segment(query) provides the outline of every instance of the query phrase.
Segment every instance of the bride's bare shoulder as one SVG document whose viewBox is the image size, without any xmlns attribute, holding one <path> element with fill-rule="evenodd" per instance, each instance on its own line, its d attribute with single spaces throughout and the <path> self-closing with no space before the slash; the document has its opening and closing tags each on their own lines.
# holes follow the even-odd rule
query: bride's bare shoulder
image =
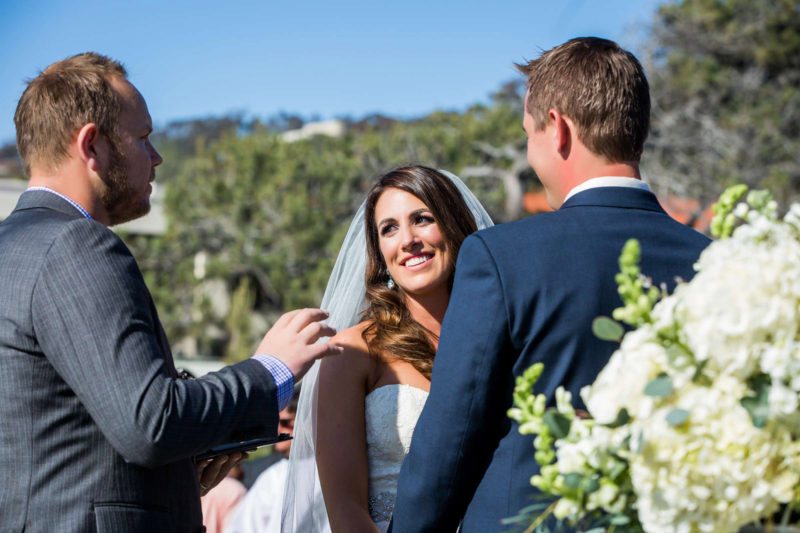
<svg viewBox="0 0 800 533">
<path fill-rule="evenodd" d="M 362 351 L 368 354 L 368 348 L 366 342 L 363 337 L 363 332 L 366 330 L 370 323 L 369 321 L 365 321 L 337 333 L 330 341 L 343 347 L 344 347 L 346 351 L 352 350 L 357 351 Z"/>
<path fill-rule="evenodd" d="M 369 322 L 363 322 L 339 332 L 328 341 L 344 348 L 344 352 L 339 356 L 325 358 L 322 363 L 330 371 L 337 373 L 371 373 L 375 370 L 376 360 L 370 356 L 367 344 L 363 338 L 363 332 L 369 326 Z"/>
</svg>

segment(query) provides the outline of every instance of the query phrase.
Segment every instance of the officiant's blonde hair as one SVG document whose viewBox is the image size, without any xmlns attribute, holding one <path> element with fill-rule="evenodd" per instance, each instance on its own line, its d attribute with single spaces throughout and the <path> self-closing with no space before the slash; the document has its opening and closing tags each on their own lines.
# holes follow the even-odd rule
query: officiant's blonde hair
<svg viewBox="0 0 800 533">
<path fill-rule="evenodd" d="M 111 85 L 112 78 L 126 79 L 127 73 L 121 63 L 106 56 L 93 52 L 86 52 L 68 58 L 50 65 L 29 82 L 18 103 L 14 119 L 16 127 L 17 147 L 29 175 L 32 166 L 40 166 L 52 171 L 66 158 L 73 133 L 86 124 L 95 122 L 100 133 L 106 135 L 115 147 L 118 141 L 118 126 L 121 105 L 116 92 Z"/>
<path fill-rule="evenodd" d="M 639 162 L 649 130 L 650 110 L 649 85 L 642 66 L 635 56 L 612 41 L 594 37 L 582 37 L 573 39 L 541 54 L 539 58 L 516 66 L 527 78 L 526 111 L 532 116 L 535 128 L 540 131 L 546 127 L 549 109 L 555 109 L 572 120 L 577 126 L 579 140 L 593 152 L 613 162 Z"/>
</svg>

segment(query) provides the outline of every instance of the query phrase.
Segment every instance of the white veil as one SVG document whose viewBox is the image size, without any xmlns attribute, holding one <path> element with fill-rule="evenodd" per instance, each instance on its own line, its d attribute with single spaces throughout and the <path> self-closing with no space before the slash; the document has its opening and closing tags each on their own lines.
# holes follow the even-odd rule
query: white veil
<svg viewBox="0 0 800 533">
<path fill-rule="evenodd" d="M 316 414 L 319 362 L 316 362 L 304 378 L 297 410 L 283 505 L 281 533 L 331 532 L 316 467 Z M 333 269 L 320 306 L 330 313 L 327 323 L 339 332 L 356 324 L 365 305 L 365 290 L 366 246 L 364 216 L 366 202 L 362 202 L 355 214 L 344 240 Z M 457 187 L 469 209 L 479 230 L 493 225 L 491 218 L 475 196 L 459 178 L 450 172 L 440 169 Z"/>
</svg>

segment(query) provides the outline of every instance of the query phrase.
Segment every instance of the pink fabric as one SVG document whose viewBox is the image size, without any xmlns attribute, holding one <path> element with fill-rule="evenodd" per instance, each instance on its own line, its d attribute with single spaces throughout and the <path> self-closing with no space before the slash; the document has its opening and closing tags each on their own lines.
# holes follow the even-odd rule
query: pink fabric
<svg viewBox="0 0 800 533">
<path fill-rule="evenodd" d="M 203 521 L 207 533 L 222 533 L 227 521 L 231 517 L 231 512 L 244 497 L 247 491 L 244 485 L 236 479 L 230 477 L 226 477 L 205 496 L 201 498 Z"/>
</svg>

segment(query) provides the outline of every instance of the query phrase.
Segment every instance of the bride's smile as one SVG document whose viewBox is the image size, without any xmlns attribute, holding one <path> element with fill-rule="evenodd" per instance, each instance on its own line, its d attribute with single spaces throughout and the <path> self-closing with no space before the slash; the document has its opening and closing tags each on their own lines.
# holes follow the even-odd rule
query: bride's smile
<svg viewBox="0 0 800 533">
<path fill-rule="evenodd" d="M 408 268 L 417 267 L 427 262 L 434 257 L 434 253 L 422 253 L 424 254 L 415 255 L 408 258 L 401 262 L 401 264 Z"/>
</svg>

